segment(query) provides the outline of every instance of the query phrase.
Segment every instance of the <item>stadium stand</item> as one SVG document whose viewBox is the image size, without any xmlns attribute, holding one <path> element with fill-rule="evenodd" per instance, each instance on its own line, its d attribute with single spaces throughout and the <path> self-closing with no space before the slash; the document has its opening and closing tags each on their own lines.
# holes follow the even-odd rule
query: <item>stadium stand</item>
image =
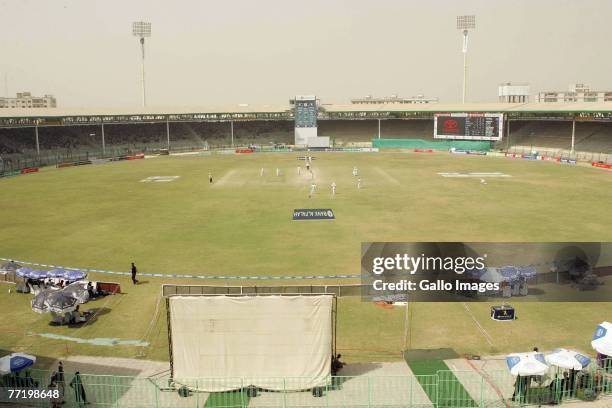
<svg viewBox="0 0 612 408">
<path fill-rule="evenodd" d="M 511 124 L 511 136 L 509 142 L 509 146 L 531 146 L 535 149 L 539 148 L 570 149 L 571 145 L 571 141 L 572 123 L 568 121 L 513 121 Z M 576 122 L 575 141 L 575 150 L 579 151 L 612 154 L 612 124 L 605 122 Z M 501 145 L 507 146 L 508 140 L 500 142 Z"/>
<path fill-rule="evenodd" d="M 110 147 L 144 151 L 166 147 L 167 140 L 165 123 L 152 123 L 150 124 L 113 124 L 105 125 L 105 143 Z M 101 147 L 101 130 L 99 126 L 57 126 L 57 127 L 39 127 L 39 141 L 41 151 L 80 151 L 98 151 Z M 185 146 L 202 147 L 207 141 L 209 145 L 230 145 L 230 124 L 226 122 L 186 122 L 184 123 L 170 123 L 171 143 L 176 146 Z M 251 122 L 234 122 L 234 140 L 236 144 L 263 143 L 290 143 L 293 139 L 293 126 L 292 122 L 253 121 Z M 30 154 L 36 151 L 34 129 L 30 128 L 0 128 L 0 155 L 20 154 Z"/>
<path fill-rule="evenodd" d="M 340 120 L 326 120 L 324 121 L 319 121 L 319 134 L 325 136 L 329 136 L 335 143 L 340 145 L 361 142 L 369 142 L 378 136 L 378 120 L 356 120 L 352 121 Z M 406 138 L 429 139 L 433 138 L 433 120 L 398 120 L 391 119 L 387 120 L 381 120 L 381 138 Z"/>
<path fill-rule="evenodd" d="M 3 171 L 12 170 L 29 166 L 55 164 L 67 161 L 87 160 L 102 156 L 100 125 L 75 125 L 71 126 L 39 126 L 40 158 L 36 154 L 35 132 L 33 127 L 0 128 L 0 155 Z M 511 122 L 511 136 L 495 144 L 495 148 L 523 153 L 533 150 L 550 152 L 551 155 L 568 155 L 571 143 L 571 121 L 516 120 Z M 136 153 L 154 153 L 167 147 L 166 123 L 105 124 L 106 156 L 114 157 Z M 171 146 L 174 151 L 198 150 L 204 147 L 230 147 L 230 122 L 170 122 Z M 292 144 L 294 139 L 293 121 L 287 120 L 261 120 L 241 121 L 235 120 L 234 125 L 234 142 L 235 146 L 279 144 Z M 319 134 L 330 138 L 336 146 L 348 146 L 369 143 L 378 136 L 378 119 L 350 120 L 328 119 L 319 121 Z M 612 122 L 576 122 L 575 152 L 587 152 L 591 156 L 578 158 L 589 160 L 612 154 Z M 428 141 L 433 140 L 433 121 L 429 119 L 382 119 L 380 123 L 382 139 L 418 139 Z"/>
</svg>

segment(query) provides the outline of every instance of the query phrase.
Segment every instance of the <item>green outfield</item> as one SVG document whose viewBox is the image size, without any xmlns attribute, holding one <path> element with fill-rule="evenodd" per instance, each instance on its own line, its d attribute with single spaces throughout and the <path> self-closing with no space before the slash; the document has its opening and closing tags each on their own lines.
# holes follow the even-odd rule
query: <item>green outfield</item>
<svg viewBox="0 0 612 408">
<path fill-rule="evenodd" d="M 126 271 L 133 260 L 141 272 L 169 274 L 278 276 L 360 274 L 360 244 L 364 241 L 612 241 L 612 213 L 608 208 L 612 198 L 612 173 L 584 167 L 497 158 L 455 156 L 444 154 L 366 153 L 313 153 L 314 180 L 319 190 L 309 199 L 311 179 L 297 153 L 271 153 L 267 154 L 165 157 L 62 169 L 52 169 L 0 181 L 0 256 L 58 265 Z M 569 345 L 587 351 L 594 325 L 612 316 L 612 303 L 522 303 L 518 308 L 519 320 L 509 324 L 488 320 L 488 304 L 470 304 L 468 311 L 460 304 L 415 304 L 410 314 L 411 329 L 407 338 L 404 332 L 404 309 L 385 310 L 355 298 L 339 299 L 338 348 L 349 361 L 402 359 L 401 351 L 405 343 L 413 348 L 453 348 L 460 353 L 492 354 L 531 349 L 536 344 L 542 349 Z M 49 316 L 30 311 L 30 295 L 8 293 L 9 285 L 0 285 L 0 350 L 19 350 L 49 357 L 79 354 L 167 359 L 167 336 L 163 301 L 156 315 L 161 283 L 249 284 L 255 282 L 186 280 L 141 277 L 141 284 L 133 287 L 127 278 L 94 273 L 94 279 L 121 282 L 125 294 L 97 300 L 84 306 L 100 310 L 97 320 L 82 328 L 49 326 Z M 336 218 L 332 221 L 291 221 L 294 208 L 333 208 Z M 80 339 L 110 338 L 151 343 L 146 347 L 127 345 L 102 346 L 48 337 L 59 335 Z M 439 173 L 500 172 L 511 177 L 442 177 Z M 140 182 L 152 176 L 180 176 L 172 182 Z M 363 188 L 357 189 L 352 167 L 357 165 Z M 477 327 L 472 316 L 483 326 L 492 341 Z M 332 197 L 330 183 L 337 184 L 337 194 Z M 215 183 L 207 182 L 210 171 Z"/>
</svg>

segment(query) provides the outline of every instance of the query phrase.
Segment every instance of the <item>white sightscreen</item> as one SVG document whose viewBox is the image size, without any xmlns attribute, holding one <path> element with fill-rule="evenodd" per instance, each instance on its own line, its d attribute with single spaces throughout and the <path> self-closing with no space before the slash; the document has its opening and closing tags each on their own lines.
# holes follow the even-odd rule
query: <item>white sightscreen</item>
<svg viewBox="0 0 612 408">
<path fill-rule="evenodd" d="M 197 388 L 208 392 L 229 390 L 251 385 L 273 390 L 306 389 L 326 384 L 331 370 L 332 336 L 332 295 L 316 296 L 174 296 L 169 299 L 174 379 L 198 379 Z M 280 377 L 303 377 L 299 382 L 285 382 Z"/>
</svg>

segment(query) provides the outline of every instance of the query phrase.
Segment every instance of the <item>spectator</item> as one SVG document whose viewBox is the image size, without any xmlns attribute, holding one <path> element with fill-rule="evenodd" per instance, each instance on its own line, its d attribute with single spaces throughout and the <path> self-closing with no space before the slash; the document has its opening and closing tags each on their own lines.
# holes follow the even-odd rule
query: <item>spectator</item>
<svg viewBox="0 0 612 408">
<path fill-rule="evenodd" d="M 65 393 L 65 378 L 63 362 L 59 360 L 58 367 L 58 368 L 56 376 L 56 381 L 63 401 L 63 397 Z"/>
<path fill-rule="evenodd" d="M 80 309 L 80 305 L 77 305 L 75 309 L 70 315 L 69 319 L 69 323 L 74 324 L 76 324 L 81 323 L 86 321 L 86 319 L 81 313 L 79 309 Z"/>
<path fill-rule="evenodd" d="M 57 398 L 53 396 L 53 391 L 58 388 L 56 381 L 52 378 L 50 383 L 48 386 L 48 391 L 50 391 L 50 406 L 53 408 L 57 408 L 61 407 L 62 401 L 61 395 L 61 391 L 60 390 L 60 394 Z"/>
<path fill-rule="evenodd" d="M 89 296 L 90 299 L 92 299 L 96 297 L 96 293 L 94 292 L 92 283 L 90 282 L 88 282 L 87 285 L 87 289 Z"/>
<path fill-rule="evenodd" d="M 511 400 L 515 401 L 518 396 L 518 401 L 523 401 L 523 397 L 528 393 L 528 387 L 530 383 L 530 376 L 523 376 L 517 375 L 514 386 L 514 391 Z"/>
<path fill-rule="evenodd" d="M 337 354 L 337 356 L 333 357 L 332 358 L 331 369 L 332 375 L 336 375 L 343 367 L 345 365 L 344 363 L 340 361 L 341 355 L 342 354 Z"/>
<path fill-rule="evenodd" d="M 77 371 L 69 385 L 74 390 L 75 394 L 75 402 L 80 406 L 86 405 L 88 404 L 85 391 L 81 377 L 79 372 Z"/>
<path fill-rule="evenodd" d="M 37 387 L 38 384 L 35 382 L 31 376 L 31 375 L 30 371 L 26 370 L 25 375 L 25 386 L 29 388 L 33 388 Z"/>
<path fill-rule="evenodd" d="M 137 269 L 135 265 L 133 261 L 131 264 L 131 277 L 134 285 L 139 281 L 136 279 Z"/>
</svg>

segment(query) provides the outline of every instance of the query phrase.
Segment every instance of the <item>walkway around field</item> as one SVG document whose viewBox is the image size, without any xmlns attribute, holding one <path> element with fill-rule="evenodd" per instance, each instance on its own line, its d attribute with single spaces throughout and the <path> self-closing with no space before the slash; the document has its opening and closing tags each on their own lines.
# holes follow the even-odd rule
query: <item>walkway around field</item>
<svg viewBox="0 0 612 408">
<path fill-rule="evenodd" d="M 478 360 L 451 358 L 443 360 L 412 360 L 409 367 L 404 362 L 386 363 L 348 364 L 342 371 L 343 376 L 330 378 L 327 386 L 321 387 L 319 396 L 313 396 L 313 390 L 293 391 L 267 391 L 250 387 L 251 380 L 241 379 L 232 379 L 232 383 L 243 384 L 235 391 L 211 393 L 196 391 L 214 388 L 214 384 L 228 379 L 199 379 L 170 382 L 168 363 L 135 359 L 76 356 L 64 359 L 67 384 L 73 379 L 75 371 L 80 371 L 90 407 L 136 408 L 213 407 L 219 408 L 278 407 L 395 407 L 444 408 L 493 407 L 506 408 L 529 405 L 511 401 L 514 379 L 505 368 L 500 370 L 504 360 L 497 358 Z M 564 401 L 569 407 L 592 408 L 612 407 L 612 380 L 609 375 L 600 372 L 605 379 L 592 388 L 601 396 L 596 402 L 585 402 L 576 400 Z M 33 376 L 40 384 L 47 384 L 52 371 L 44 370 L 32 370 Z M 75 407 L 79 406 L 73 389 L 66 386 L 66 406 Z M 283 378 L 282 382 L 290 390 L 300 389 L 299 385 L 303 378 Z M 278 384 L 278 379 L 261 378 L 255 382 L 261 386 L 268 380 Z M 47 406 L 45 401 L 37 405 L 29 404 L 24 406 Z M 186 386 L 183 392 L 178 392 L 182 385 Z M 431 373 L 420 375 L 423 371 Z"/>
</svg>

